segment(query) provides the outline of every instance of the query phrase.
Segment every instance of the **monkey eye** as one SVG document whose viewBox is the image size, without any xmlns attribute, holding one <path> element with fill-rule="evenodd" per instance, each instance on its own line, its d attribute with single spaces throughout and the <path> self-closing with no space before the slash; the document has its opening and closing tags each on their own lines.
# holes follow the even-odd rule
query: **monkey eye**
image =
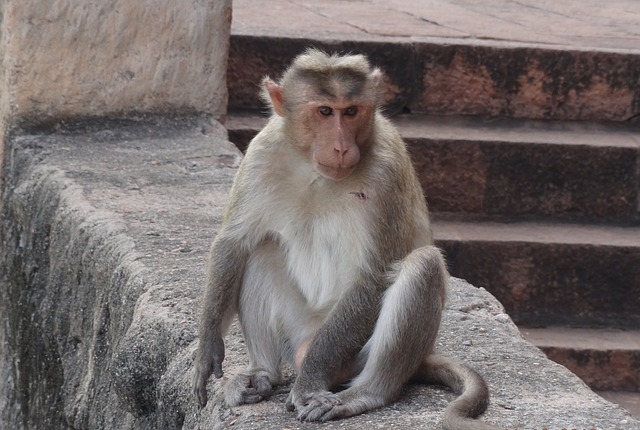
<svg viewBox="0 0 640 430">
<path fill-rule="evenodd" d="M 344 108 L 343 115 L 348 116 L 354 116 L 357 114 L 358 110 L 359 109 L 355 106 L 352 106 L 345 109 Z"/>
<path fill-rule="evenodd" d="M 333 111 L 334 110 L 330 107 L 326 106 L 322 106 L 318 108 L 320 114 L 324 116 L 328 116 L 332 115 Z"/>
</svg>

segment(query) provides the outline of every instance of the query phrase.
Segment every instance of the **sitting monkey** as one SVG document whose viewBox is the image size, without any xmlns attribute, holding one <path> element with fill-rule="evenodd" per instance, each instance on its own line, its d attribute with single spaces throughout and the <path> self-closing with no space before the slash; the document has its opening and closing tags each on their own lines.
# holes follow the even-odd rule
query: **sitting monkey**
<svg viewBox="0 0 640 430">
<path fill-rule="evenodd" d="M 298 374 L 287 401 L 288 410 L 296 410 L 299 421 L 324 421 L 356 415 L 395 401 L 407 381 L 438 382 L 451 387 L 461 395 L 444 410 L 444 429 L 487 429 L 496 427 L 471 419 L 485 412 L 490 395 L 482 376 L 461 362 L 433 353 L 445 300 L 448 275 L 440 250 L 434 247 L 426 201 L 399 131 L 380 113 L 379 85 L 383 74 L 360 55 L 338 56 L 311 49 L 296 58 L 279 83 L 264 79 L 264 97 L 274 111 L 266 127 L 252 140 L 234 182 L 222 227 L 211 247 L 205 299 L 195 363 L 194 392 L 201 406 L 207 403 L 206 383 L 211 373 L 220 379 L 224 357 L 224 336 L 237 313 L 243 331 L 250 362 L 247 372 L 230 379 L 225 388 L 225 397 L 230 406 L 261 401 L 272 394 L 273 386 L 281 381 L 281 360 L 292 363 Z M 337 392 L 329 391 L 343 384 L 348 388 Z"/>
</svg>

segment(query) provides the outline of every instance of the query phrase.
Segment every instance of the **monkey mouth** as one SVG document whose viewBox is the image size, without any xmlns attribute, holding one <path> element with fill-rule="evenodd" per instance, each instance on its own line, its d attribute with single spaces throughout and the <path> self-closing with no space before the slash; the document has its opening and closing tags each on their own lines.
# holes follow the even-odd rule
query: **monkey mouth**
<svg viewBox="0 0 640 430">
<path fill-rule="evenodd" d="M 316 170 L 323 176 L 333 180 L 339 181 L 347 177 L 352 173 L 355 168 L 355 164 L 351 166 L 331 166 L 323 164 L 318 162 Z"/>
</svg>

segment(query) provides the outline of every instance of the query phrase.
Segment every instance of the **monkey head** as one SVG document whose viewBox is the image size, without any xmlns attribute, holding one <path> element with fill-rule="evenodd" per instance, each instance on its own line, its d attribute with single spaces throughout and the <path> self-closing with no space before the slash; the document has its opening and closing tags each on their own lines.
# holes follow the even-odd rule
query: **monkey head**
<svg viewBox="0 0 640 430">
<path fill-rule="evenodd" d="M 326 178 L 338 181 L 347 177 L 356 169 L 373 131 L 374 117 L 378 104 L 378 89 L 382 74 L 379 70 L 371 67 L 366 57 L 360 55 L 344 57 L 334 55 L 330 56 L 318 50 L 312 49 L 297 57 L 278 83 L 266 77 L 263 82 L 265 98 L 271 105 L 275 114 L 283 118 L 286 125 L 287 135 L 291 137 L 293 145 L 308 158 L 317 172 Z"/>
</svg>

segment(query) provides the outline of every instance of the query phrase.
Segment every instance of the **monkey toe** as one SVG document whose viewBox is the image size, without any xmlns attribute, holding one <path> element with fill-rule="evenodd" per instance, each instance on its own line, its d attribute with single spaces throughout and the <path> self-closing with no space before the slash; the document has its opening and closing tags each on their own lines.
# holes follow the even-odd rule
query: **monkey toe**
<svg viewBox="0 0 640 430">
<path fill-rule="evenodd" d="M 272 394 L 273 390 L 271 382 L 268 376 L 259 373 L 257 374 L 239 374 L 230 380 L 225 387 L 225 400 L 229 406 L 236 406 L 244 404 L 252 404 L 260 402 L 267 398 Z"/>
<path fill-rule="evenodd" d="M 267 375 L 261 374 L 255 374 L 250 376 L 250 382 L 251 386 L 255 388 L 256 392 L 263 397 L 267 398 L 271 396 L 273 392 L 273 386 L 270 379 Z"/>
<path fill-rule="evenodd" d="M 206 391 L 206 387 L 203 387 L 205 388 L 195 390 L 195 395 L 198 402 L 198 404 L 200 408 L 204 408 L 208 402 L 208 395 Z"/>
</svg>

